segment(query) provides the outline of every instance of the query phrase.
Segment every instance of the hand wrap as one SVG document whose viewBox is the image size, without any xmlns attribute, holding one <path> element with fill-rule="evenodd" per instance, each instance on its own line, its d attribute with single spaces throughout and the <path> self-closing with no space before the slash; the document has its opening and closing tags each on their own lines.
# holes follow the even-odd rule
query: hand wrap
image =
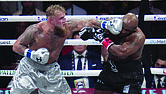
<svg viewBox="0 0 166 94">
<path fill-rule="evenodd" d="M 114 42 L 108 38 L 105 38 L 102 42 L 103 45 L 108 49 L 110 49 L 108 48 L 114 44 Z"/>
</svg>

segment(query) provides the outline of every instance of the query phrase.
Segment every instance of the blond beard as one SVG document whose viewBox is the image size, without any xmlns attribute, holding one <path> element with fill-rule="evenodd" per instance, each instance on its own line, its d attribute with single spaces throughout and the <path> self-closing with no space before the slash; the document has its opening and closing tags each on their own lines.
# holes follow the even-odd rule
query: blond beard
<svg viewBox="0 0 166 94">
<path fill-rule="evenodd" d="M 58 26 L 54 26 L 54 32 L 55 30 L 54 34 L 58 36 L 63 38 L 64 37 L 66 36 L 67 32 L 67 25 L 64 26 L 66 27 L 61 28 L 63 27 Z"/>
</svg>

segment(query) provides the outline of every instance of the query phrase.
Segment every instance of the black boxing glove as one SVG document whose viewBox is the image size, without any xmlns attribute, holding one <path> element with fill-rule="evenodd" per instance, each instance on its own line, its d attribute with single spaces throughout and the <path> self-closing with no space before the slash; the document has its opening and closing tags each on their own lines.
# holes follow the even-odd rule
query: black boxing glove
<svg viewBox="0 0 166 94">
<path fill-rule="evenodd" d="M 80 30 L 82 32 L 79 32 L 79 34 L 80 38 L 84 40 L 88 40 L 88 39 L 92 38 L 96 40 L 101 42 L 108 50 L 110 46 L 114 44 L 113 40 L 112 42 L 109 38 L 106 38 L 110 35 L 106 33 L 103 31 L 105 30 L 100 28 L 96 30 L 94 28 L 90 27 L 85 27 Z"/>
<path fill-rule="evenodd" d="M 91 33 L 93 33 L 93 37 L 92 38 L 98 41 L 102 42 L 102 41 L 105 37 L 105 33 L 103 29 L 100 28 L 98 29 L 93 32 Z"/>
<path fill-rule="evenodd" d="M 100 28 L 96 30 L 94 28 L 90 27 L 85 27 L 81 29 L 79 33 L 80 38 L 83 40 L 94 39 L 98 41 L 102 42 L 102 40 L 106 37 L 104 36 L 109 36 L 105 34 L 104 30 Z"/>
<path fill-rule="evenodd" d="M 93 32 L 95 32 L 95 29 L 91 27 L 85 27 L 81 29 L 79 33 L 80 38 L 83 40 L 87 40 L 92 38 L 93 36 Z"/>
</svg>

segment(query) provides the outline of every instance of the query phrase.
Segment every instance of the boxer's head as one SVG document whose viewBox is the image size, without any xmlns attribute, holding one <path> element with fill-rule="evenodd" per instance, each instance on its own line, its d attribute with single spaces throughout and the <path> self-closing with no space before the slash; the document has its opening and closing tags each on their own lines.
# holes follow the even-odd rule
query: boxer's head
<svg viewBox="0 0 166 94">
<path fill-rule="evenodd" d="M 66 29 L 67 31 L 66 26 L 65 11 L 66 10 L 62 7 L 58 5 L 50 5 L 52 6 L 48 7 L 46 11 L 47 21 L 53 29 L 55 32 L 55 34 L 61 37 L 63 37 L 66 33 Z"/>
<path fill-rule="evenodd" d="M 65 14 L 66 12 L 64 8 L 58 5 L 53 5 L 55 6 L 51 5 L 52 6 L 48 7 L 46 11 L 47 21 L 54 26 L 59 26 L 64 28 L 65 26 L 66 19 L 65 18 Z"/>
<path fill-rule="evenodd" d="M 121 32 L 124 36 L 131 34 L 133 32 L 135 32 L 135 30 L 138 26 L 138 18 L 135 14 L 131 13 L 129 13 L 125 15 L 122 20 L 123 22 L 123 28 Z"/>
</svg>

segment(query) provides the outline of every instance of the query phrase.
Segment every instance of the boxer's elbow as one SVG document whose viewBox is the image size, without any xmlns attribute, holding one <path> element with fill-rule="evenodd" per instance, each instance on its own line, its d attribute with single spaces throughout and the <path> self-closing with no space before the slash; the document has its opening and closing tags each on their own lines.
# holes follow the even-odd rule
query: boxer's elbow
<svg viewBox="0 0 166 94">
<path fill-rule="evenodd" d="M 16 44 L 14 44 L 12 48 L 13 51 L 16 52 L 17 52 L 18 48 Z"/>
<path fill-rule="evenodd" d="M 13 45 L 12 49 L 15 53 L 15 47 Z"/>
<path fill-rule="evenodd" d="M 13 44 L 12 50 L 15 52 L 16 51 L 16 47 L 17 41 Z"/>
<path fill-rule="evenodd" d="M 23 55 L 24 51 L 21 50 L 24 48 L 24 47 L 20 45 L 18 41 L 16 41 L 13 46 L 12 49 L 13 51 L 21 55 Z"/>
</svg>

